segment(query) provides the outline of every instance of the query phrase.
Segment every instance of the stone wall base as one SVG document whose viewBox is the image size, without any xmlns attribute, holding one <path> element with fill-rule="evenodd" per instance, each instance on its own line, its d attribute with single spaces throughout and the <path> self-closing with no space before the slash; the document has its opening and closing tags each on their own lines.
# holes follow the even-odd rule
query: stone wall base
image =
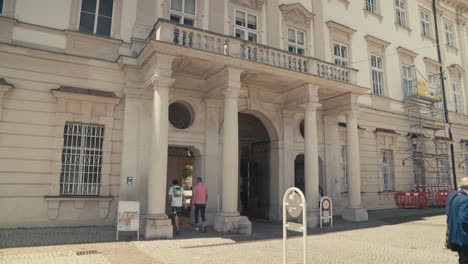
<svg viewBox="0 0 468 264">
<path fill-rule="evenodd" d="M 215 215 L 214 225 L 214 229 L 215 231 L 223 233 L 223 234 L 228 233 L 236 233 L 246 235 L 251 235 L 252 231 L 252 225 L 248 218 L 244 216 L 229 216 L 217 215 L 216 217 Z"/>
<path fill-rule="evenodd" d="M 349 221 L 358 222 L 368 221 L 368 215 L 367 211 L 363 208 L 346 208 L 343 210 L 342 217 L 342 218 Z"/>
<path fill-rule="evenodd" d="M 146 240 L 147 239 L 162 239 L 173 238 L 173 227 L 170 219 L 166 217 L 166 218 L 155 219 L 153 218 L 145 218 L 145 221 L 143 234 Z"/>
</svg>

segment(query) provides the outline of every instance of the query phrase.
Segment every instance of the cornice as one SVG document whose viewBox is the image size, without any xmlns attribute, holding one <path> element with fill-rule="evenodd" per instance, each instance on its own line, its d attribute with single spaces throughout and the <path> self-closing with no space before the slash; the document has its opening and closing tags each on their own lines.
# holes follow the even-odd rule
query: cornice
<svg viewBox="0 0 468 264">
<path fill-rule="evenodd" d="M 413 58 L 418 57 L 416 56 L 420 55 L 412 51 L 407 49 L 400 46 L 400 47 L 397 48 L 397 52 L 401 55 L 405 55 Z"/>
<path fill-rule="evenodd" d="M 371 44 L 383 47 L 385 48 L 391 44 L 391 43 L 386 41 L 370 35 L 367 35 L 364 37 L 369 44 Z"/>
</svg>

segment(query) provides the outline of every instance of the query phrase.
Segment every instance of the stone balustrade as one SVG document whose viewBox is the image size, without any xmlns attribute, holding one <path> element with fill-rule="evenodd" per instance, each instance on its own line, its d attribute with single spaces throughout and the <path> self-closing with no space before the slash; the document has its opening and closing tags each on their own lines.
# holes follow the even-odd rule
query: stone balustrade
<svg viewBox="0 0 468 264">
<path fill-rule="evenodd" d="M 314 75 L 327 79 L 347 83 L 356 84 L 357 70 L 340 66 L 314 58 L 291 53 L 287 51 L 248 41 L 241 40 L 237 38 L 179 24 L 166 20 L 159 19 L 151 36 L 155 40 L 171 43 L 177 45 L 223 55 L 247 60 L 258 63 L 270 65 L 293 71 Z"/>
</svg>

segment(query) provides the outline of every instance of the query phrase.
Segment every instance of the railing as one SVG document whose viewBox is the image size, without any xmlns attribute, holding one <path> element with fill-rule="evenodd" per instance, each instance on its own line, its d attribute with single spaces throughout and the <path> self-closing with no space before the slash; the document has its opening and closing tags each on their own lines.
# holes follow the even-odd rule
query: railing
<svg viewBox="0 0 468 264">
<path fill-rule="evenodd" d="M 289 70 L 318 76 L 327 79 L 347 83 L 356 84 L 356 80 L 357 70 L 340 66 L 310 57 L 302 56 L 282 50 L 256 43 L 241 40 L 237 38 L 179 24 L 166 20 L 159 19 L 151 36 L 155 40 L 171 43 L 176 45 L 242 59 L 263 64 L 270 65 Z"/>
</svg>

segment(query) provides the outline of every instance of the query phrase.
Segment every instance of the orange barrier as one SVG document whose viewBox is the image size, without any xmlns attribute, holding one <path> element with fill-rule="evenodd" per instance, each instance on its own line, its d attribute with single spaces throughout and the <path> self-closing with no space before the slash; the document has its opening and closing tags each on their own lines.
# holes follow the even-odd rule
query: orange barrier
<svg viewBox="0 0 468 264">
<path fill-rule="evenodd" d="M 429 198 L 426 192 L 398 192 L 395 196 L 395 201 L 398 207 L 400 207 L 404 208 L 409 206 L 412 207 L 427 207 L 429 202 Z"/>
<path fill-rule="evenodd" d="M 440 206 L 444 206 L 446 205 L 446 201 L 450 192 L 446 191 L 440 191 L 435 194 L 435 199 L 436 205 Z"/>
</svg>

